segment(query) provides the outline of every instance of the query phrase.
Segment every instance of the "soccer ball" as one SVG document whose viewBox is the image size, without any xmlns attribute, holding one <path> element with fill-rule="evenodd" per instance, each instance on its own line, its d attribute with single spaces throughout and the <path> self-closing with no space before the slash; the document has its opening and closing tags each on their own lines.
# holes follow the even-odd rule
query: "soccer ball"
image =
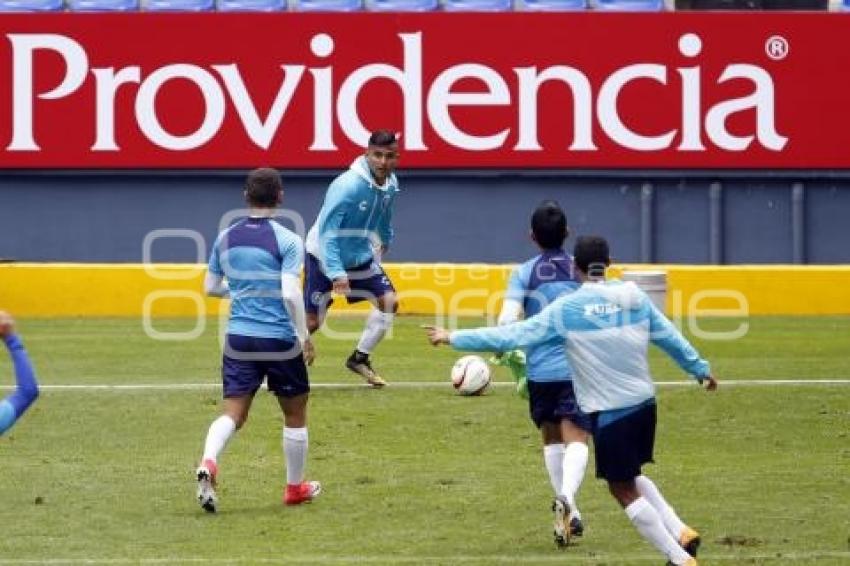
<svg viewBox="0 0 850 566">
<path fill-rule="evenodd" d="M 469 396 L 482 394 L 490 383 L 490 368 L 484 359 L 476 355 L 467 355 L 457 360 L 451 371 L 451 380 L 454 387 L 459 394 Z"/>
</svg>

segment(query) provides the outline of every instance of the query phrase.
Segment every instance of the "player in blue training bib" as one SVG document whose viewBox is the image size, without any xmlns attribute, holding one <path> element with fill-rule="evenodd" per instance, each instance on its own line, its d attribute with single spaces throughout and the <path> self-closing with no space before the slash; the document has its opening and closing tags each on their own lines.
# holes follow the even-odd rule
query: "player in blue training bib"
<svg viewBox="0 0 850 566">
<path fill-rule="evenodd" d="M 217 237 L 211 253 L 205 287 L 207 295 L 231 298 L 230 313 L 222 358 L 223 412 L 209 428 L 200 465 L 196 471 L 198 503 L 208 512 L 217 511 L 218 499 L 215 490 L 218 471 L 218 457 L 231 437 L 245 423 L 255 394 L 265 379 L 270 391 L 276 396 L 284 417 L 282 438 L 287 480 L 283 500 L 288 506 L 313 500 L 322 490 L 319 482 L 304 480 L 308 442 L 307 425 L 307 404 L 310 387 L 306 368 L 314 359 L 314 348 L 307 329 L 299 278 L 303 261 L 303 246 L 299 237 L 273 220 L 276 208 L 282 202 L 283 186 L 277 170 L 263 168 L 252 171 L 246 181 L 244 196 L 250 210 L 250 215 L 226 229 Z"/>
<path fill-rule="evenodd" d="M 399 157 L 398 143 L 394 133 L 380 129 L 370 136 L 365 154 L 355 159 L 348 170 L 335 178 L 328 189 L 321 209 L 307 236 L 304 287 L 308 327 L 311 334 L 321 327 L 332 300 L 331 292 L 346 297 L 348 304 L 367 300 L 373 305 L 358 344 L 345 363 L 347 368 L 360 376 L 372 387 L 382 387 L 387 383 L 372 367 L 369 356 L 391 327 L 398 306 L 394 286 L 380 264 L 393 239 L 392 216 L 395 199 L 400 187 L 394 173 Z"/>
<path fill-rule="evenodd" d="M 0 401 L 0 437 L 9 430 L 34 402 L 40 393 L 32 366 L 22 342 L 15 332 L 14 319 L 7 313 L 0 310 L 0 337 L 3 341 L 12 359 L 16 381 L 16 387 L 13 392 Z"/>
<path fill-rule="evenodd" d="M 589 418 L 578 407 L 572 383 L 572 371 L 567 361 L 562 339 L 557 339 L 524 349 L 530 417 L 542 434 L 544 461 L 555 496 L 552 506 L 554 517 L 553 535 L 557 546 L 566 546 L 572 536 L 582 536 L 584 528 L 576 502 L 576 495 L 584 477 L 588 459 Z M 580 285 L 572 257 L 562 248 L 569 232 L 565 213 L 557 202 L 549 200 L 541 203 L 531 215 L 531 238 L 539 246 L 541 253 L 517 267 L 511 274 L 502 309 L 498 321 L 499 325 L 509 324 L 535 315 L 559 297 L 575 291 Z"/>
<path fill-rule="evenodd" d="M 694 566 L 700 539 L 698 533 L 683 522 L 667 502 L 653 481 L 641 472 L 642 465 L 652 462 L 656 425 L 655 387 L 648 368 L 647 351 L 650 342 L 660 347 L 684 370 L 713 391 L 718 386 L 709 365 L 675 327 L 652 303 L 648 296 L 633 284 L 605 280 L 605 270 L 610 263 L 608 244 L 602 237 L 581 237 L 574 248 L 574 259 L 581 286 L 576 291 L 560 297 L 538 314 L 523 321 L 496 327 L 453 331 L 428 327 L 428 338 L 432 345 L 449 344 L 459 351 L 503 351 L 518 347 L 529 348 L 560 340 L 572 369 L 576 396 L 580 409 L 591 416 L 597 476 L 607 481 L 609 490 L 640 534 L 668 558 L 668 564 Z"/>
</svg>

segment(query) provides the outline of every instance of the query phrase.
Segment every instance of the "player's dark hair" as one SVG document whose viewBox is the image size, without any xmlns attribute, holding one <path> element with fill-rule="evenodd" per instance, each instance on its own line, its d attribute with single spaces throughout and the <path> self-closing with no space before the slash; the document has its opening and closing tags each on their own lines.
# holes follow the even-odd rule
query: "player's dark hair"
<svg viewBox="0 0 850 566">
<path fill-rule="evenodd" d="M 567 235 L 567 221 L 565 213 L 558 203 L 553 200 L 545 200 L 536 208 L 531 217 L 531 228 L 536 242 L 544 249 L 557 249 L 562 247 Z"/>
<path fill-rule="evenodd" d="M 384 147 L 389 146 L 397 142 L 395 133 L 389 130 L 381 129 L 373 132 L 370 137 L 368 143 L 369 146 L 373 146 Z"/>
<path fill-rule="evenodd" d="M 278 203 L 278 194 L 283 188 L 283 186 L 279 172 L 271 168 L 259 168 L 250 172 L 247 177 L 245 185 L 245 190 L 246 200 L 250 206 L 266 208 L 274 208 Z"/>
<path fill-rule="evenodd" d="M 573 253 L 576 266 L 580 271 L 589 276 L 594 277 L 601 277 L 605 275 L 605 270 L 610 263 L 609 248 L 607 241 L 603 238 L 598 236 L 582 236 L 577 239 Z"/>
</svg>

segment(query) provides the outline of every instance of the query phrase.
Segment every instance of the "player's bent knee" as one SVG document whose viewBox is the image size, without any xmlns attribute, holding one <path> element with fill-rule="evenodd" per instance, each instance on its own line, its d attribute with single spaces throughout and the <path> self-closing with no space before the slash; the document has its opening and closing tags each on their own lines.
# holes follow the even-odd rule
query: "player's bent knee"
<svg viewBox="0 0 850 566">
<path fill-rule="evenodd" d="M 398 302 L 396 293 L 389 292 L 379 297 L 377 301 L 377 305 L 380 310 L 385 313 L 390 313 L 395 314 L 398 310 Z"/>
<path fill-rule="evenodd" d="M 560 426 L 553 423 L 544 421 L 540 427 L 541 434 L 545 445 L 554 444 L 560 444 L 564 442 L 564 439 L 562 435 Z"/>
<path fill-rule="evenodd" d="M 305 427 L 307 422 L 307 418 L 306 405 L 305 405 L 297 409 L 292 409 L 290 408 L 284 411 L 284 423 L 287 428 L 298 428 Z"/>
<path fill-rule="evenodd" d="M 611 494 L 620 504 L 624 509 L 639 497 L 634 479 L 627 481 L 609 481 L 608 484 L 609 490 Z"/>
</svg>

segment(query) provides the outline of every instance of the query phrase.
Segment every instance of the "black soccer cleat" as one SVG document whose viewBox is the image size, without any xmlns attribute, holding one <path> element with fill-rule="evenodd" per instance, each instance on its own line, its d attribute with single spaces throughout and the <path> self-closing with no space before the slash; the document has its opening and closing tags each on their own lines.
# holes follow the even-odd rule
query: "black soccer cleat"
<svg viewBox="0 0 850 566">
<path fill-rule="evenodd" d="M 579 537 L 583 536 L 584 528 L 582 521 L 577 517 L 572 517 L 570 520 L 569 525 L 571 536 L 575 537 Z"/>
<path fill-rule="evenodd" d="M 371 386 L 375 388 L 379 388 L 386 385 L 386 381 L 375 372 L 370 363 L 368 355 L 355 350 L 347 359 L 345 365 L 349 370 L 359 375 Z"/>
<path fill-rule="evenodd" d="M 679 540 L 680 546 L 689 554 L 693 557 L 696 557 L 701 543 L 701 539 L 699 533 L 689 527 L 686 527 Z"/>
</svg>

